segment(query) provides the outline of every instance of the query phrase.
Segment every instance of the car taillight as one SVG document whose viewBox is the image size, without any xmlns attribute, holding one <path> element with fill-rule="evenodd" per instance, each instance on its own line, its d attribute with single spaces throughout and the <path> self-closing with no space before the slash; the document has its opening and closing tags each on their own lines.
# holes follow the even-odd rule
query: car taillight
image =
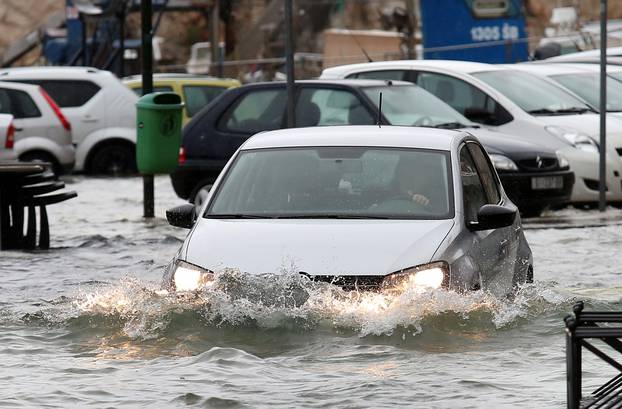
<svg viewBox="0 0 622 409">
<path fill-rule="evenodd" d="M 39 90 L 46 101 L 52 109 L 64 128 L 68 131 L 72 130 L 71 129 L 71 124 L 63 114 L 60 108 L 52 98 L 43 88 L 39 87 Z"/>
<path fill-rule="evenodd" d="M 178 164 L 184 164 L 186 160 L 186 154 L 185 149 L 182 145 L 179 150 Z"/>
<path fill-rule="evenodd" d="M 8 128 L 6 137 L 5 146 L 6 149 L 13 149 L 14 145 L 14 140 L 15 128 L 12 122 L 11 122 Z"/>
</svg>

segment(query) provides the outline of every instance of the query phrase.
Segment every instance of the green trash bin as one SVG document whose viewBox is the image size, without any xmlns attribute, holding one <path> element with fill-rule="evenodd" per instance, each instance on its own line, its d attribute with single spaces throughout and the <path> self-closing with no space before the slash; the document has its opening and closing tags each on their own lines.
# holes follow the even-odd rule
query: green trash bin
<svg viewBox="0 0 622 409">
<path fill-rule="evenodd" d="M 183 104 L 179 95 L 169 92 L 158 92 L 145 95 L 136 102 L 137 112 L 137 139 L 136 152 L 137 168 L 141 174 L 154 174 L 171 173 L 177 165 L 181 140 L 182 114 Z"/>
</svg>

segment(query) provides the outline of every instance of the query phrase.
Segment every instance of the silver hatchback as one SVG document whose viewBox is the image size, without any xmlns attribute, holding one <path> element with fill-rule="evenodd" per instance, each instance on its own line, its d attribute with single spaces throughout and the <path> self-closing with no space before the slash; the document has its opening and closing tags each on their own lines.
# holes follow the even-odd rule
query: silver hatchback
<svg viewBox="0 0 622 409">
<path fill-rule="evenodd" d="M 251 138 L 238 150 L 220 175 L 196 219 L 194 207 L 189 204 L 169 210 L 167 216 L 171 224 L 192 229 L 165 275 L 165 284 L 178 291 L 188 291 L 215 284 L 219 271 L 232 268 L 247 274 L 279 273 L 286 268 L 315 280 L 331 282 L 347 289 L 394 290 L 414 286 L 464 291 L 484 289 L 499 295 L 508 293 L 518 285 L 533 280 L 532 254 L 522 230 L 516 206 L 506 196 L 492 163 L 476 138 L 467 132 L 406 127 L 349 126 L 289 129 L 262 133 Z"/>
</svg>

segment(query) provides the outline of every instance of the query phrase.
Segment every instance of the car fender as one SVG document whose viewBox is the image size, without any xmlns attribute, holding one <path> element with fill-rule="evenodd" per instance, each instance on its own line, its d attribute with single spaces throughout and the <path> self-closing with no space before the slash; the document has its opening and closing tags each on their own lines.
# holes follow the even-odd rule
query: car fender
<svg viewBox="0 0 622 409">
<path fill-rule="evenodd" d="M 67 146 L 63 146 L 48 138 L 36 136 L 28 136 L 26 137 L 22 137 L 15 141 L 14 146 L 14 150 L 18 157 L 27 152 L 34 151 L 43 151 L 48 153 L 55 157 L 58 162 L 64 164 L 68 162 L 73 162 L 67 160 L 65 152 L 74 148 L 69 145 Z"/>
<path fill-rule="evenodd" d="M 109 127 L 107 128 L 101 128 L 87 135 L 84 139 L 78 146 L 76 153 L 76 170 L 83 170 L 87 159 L 91 151 L 96 145 L 107 140 L 122 139 L 136 145 L 136 128 L 132 127 Z"/>
</svg>

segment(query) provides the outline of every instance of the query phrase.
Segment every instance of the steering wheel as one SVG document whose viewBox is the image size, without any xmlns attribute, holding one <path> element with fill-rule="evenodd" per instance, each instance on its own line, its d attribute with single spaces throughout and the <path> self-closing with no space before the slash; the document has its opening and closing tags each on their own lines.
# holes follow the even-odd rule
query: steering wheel
<svg viewBox="0 0 622 409">
<path fill-rule="evenodd" d="M 432 123 L 432 119 L 428 116 L 424 116 L 420 118 L 413 123 L 412 126 L 427 126 L 431 124 Z"/>
</svg>

